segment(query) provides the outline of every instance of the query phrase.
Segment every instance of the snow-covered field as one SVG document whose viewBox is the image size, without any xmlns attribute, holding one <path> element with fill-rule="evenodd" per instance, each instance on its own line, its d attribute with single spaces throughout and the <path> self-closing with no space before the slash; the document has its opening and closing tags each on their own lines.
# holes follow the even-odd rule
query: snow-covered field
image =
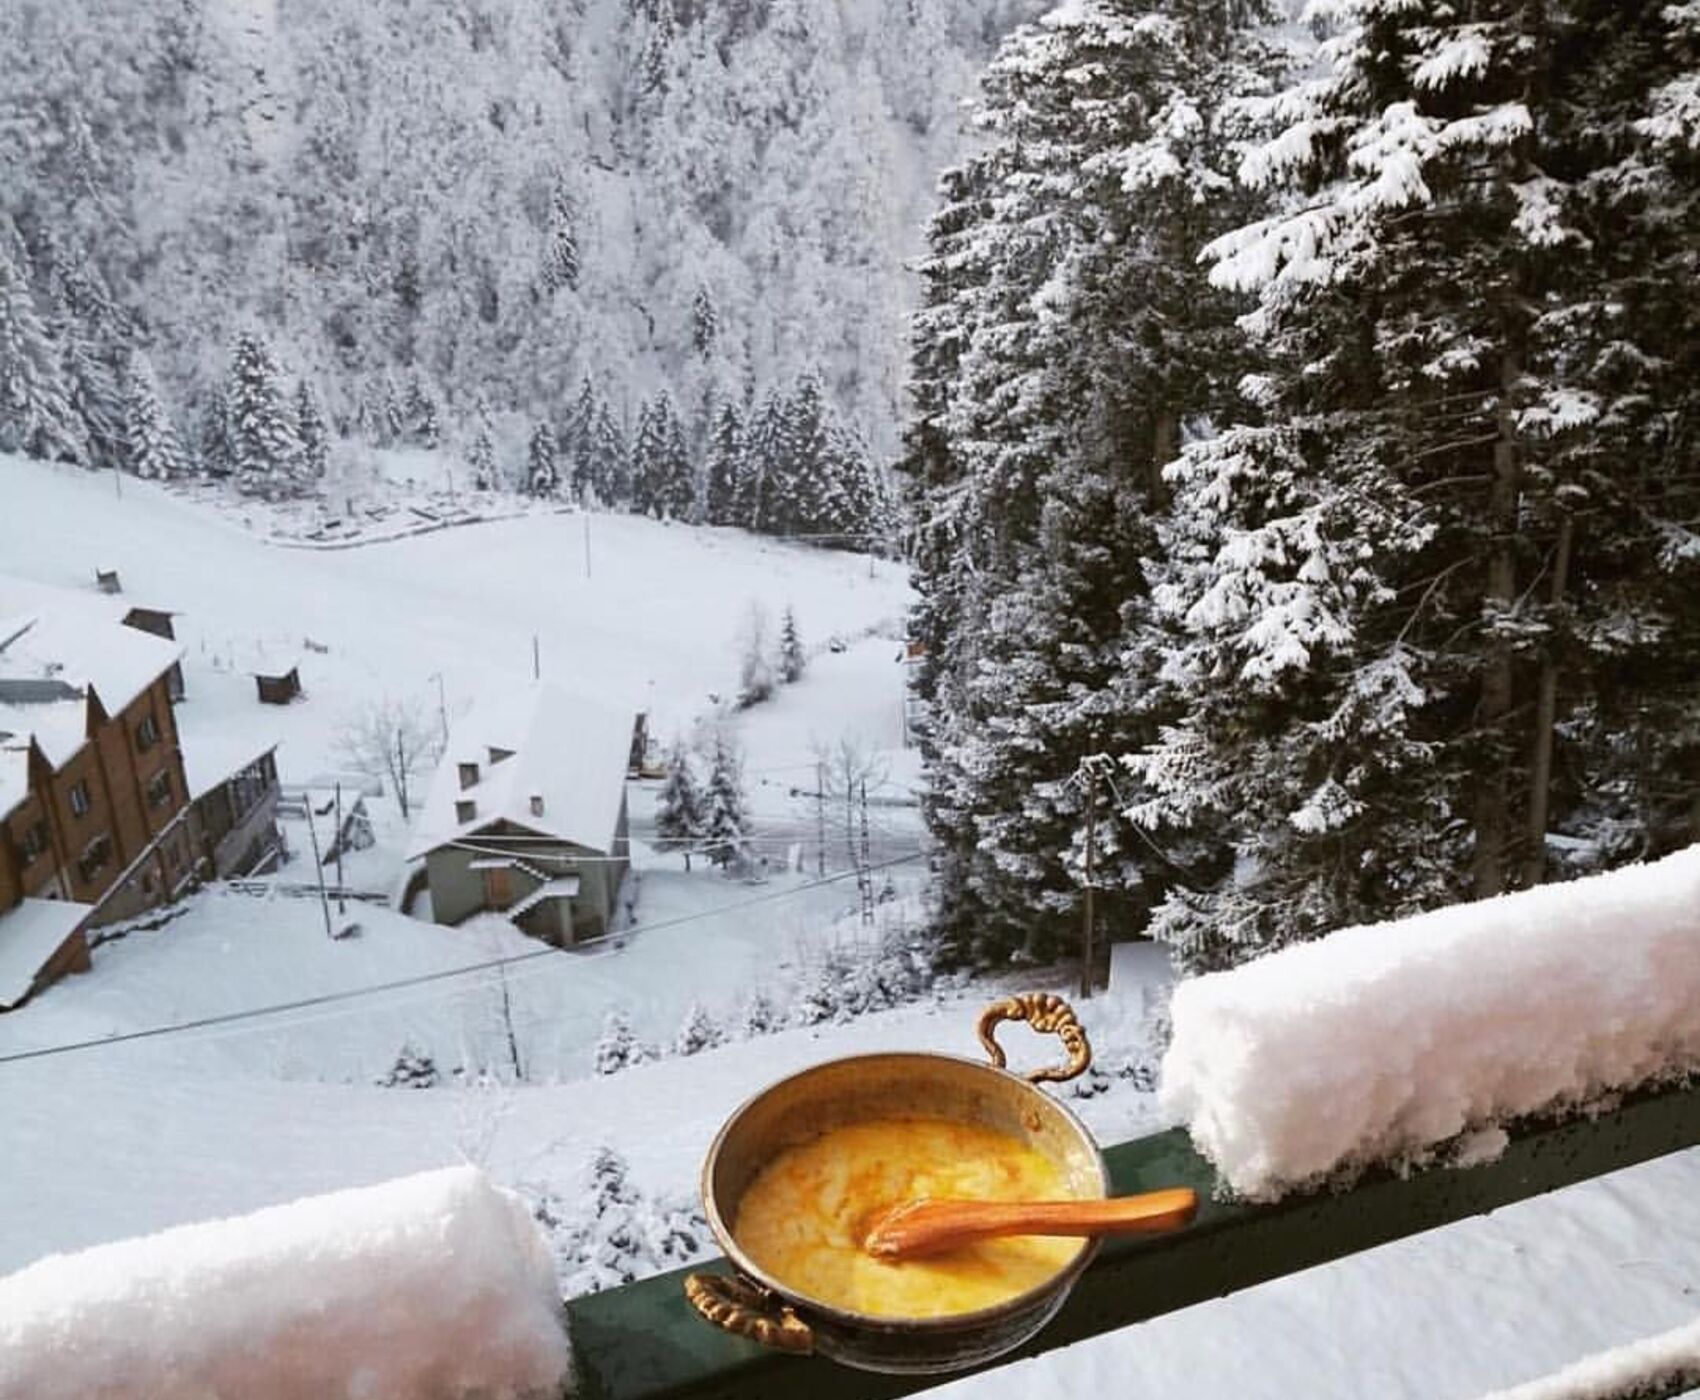
<svg viewBox="0 0 1700 1400">
<path fill-rule="evenodd" d="M 784 992 L 834 937 L 860 937 L 853 881 L 805 890 L 810 874 L 781 873 L 749 886 L 640 850 L 636 927 L 620 946 L 531 957 L 505 974 L 527 1082 L 503 1073 L 501 983 L 486 972 L 251 1021 L 0 1064 L 0 1272 L 54 1252 L 466 1160 L 532 1192 L 569 1192 L 599 1144 L 619 1150 L 644 1191 L 686 1194 L 711 1135 L 737 1102 L 783 1073 L 830 1056 L 893 1046 L 974 1054 L 972 1016 L 994 987 L 964 988 L 845 1024 L 798 1028 L 596 1077 L 587 1063 L 606 1007 L 624 1006 L 643 1038 L 668 1039 L 693 1000 L 726 1018 L 753 984 Z M 772 865 L 801 843 L 808 873 L 814 803 L 789 791 L 812 786 L 815 746 L 852 736 L 890 769 L 881 794 L 897 803 L 915 777 L 913 754 L 900 748 L 896 641 L 908 592 L 901 569 L 721 532 L 594 516 L 591 578 L 584 578 L 582 519 L 545 514 L 334 553 L 269 547 L 228 519 L 134 482 L 117 502 L 109 479 L 0 458 L 0 572 L 81 589 L 97 564 L 118 566 L 133 600 L 180 610 L 189 696 L 178 712 L 187 748 L 276 735 L 285 783 L 340 770 L 336 729 L 364 701 L 388 692 L 434 706 L 438 673 L 452 713 L 484 685 L 529 676 L 535 635 L 545 676 L 654 713 L 661 741 L 691 730 L 736 681 L 733 635 L 749 600 L 794 607 L 811 644 L 839 633 L 849 647 L 817 655 L 805 681 L 734 720 Z M 1147 1324 L 941 1392 L 1135 1394 L 1205 1397 L 1469 1397 L 1539 1375 L 1595 1350 L 1690 1322 L 1700 1309 L 1700 1153 L 1686 1153 Z M 92 974 L 64 982 L 0 1023 L 0 1056 L 437 973 L 540 947 L 502 928 L 442 929 L 363 903 L 361 937 L 330 943 L 311 899 L 210 891 L 167 926 L 100 947 Z M 1152 973 L 1080 1008 L 1107 1063 L 1137 1054 Z M 1127 1138 L 1161 1125 L 1154 1097 L 1117 1078 L 1104 1093 L 1069 1100 L 1103 1141 Z M 419 1091 L 374 1086 L 404 1041 L 491 1078 Z M 263 650 L 300 654 L 307 700 L 283 709 L 258 706 L 244 666 Z M 878 839 L 895 855 L 920 838 L 912 808 L 877 808 Z M 399 819 L 386 809 L 361 883 L 380 887 Z M 635 834 L 648 830 L 648 792 L 633 799 Z M 1048 1044 L 1014 1038 L 1017 1055 L 1045 1056 Z"/>
</svg>

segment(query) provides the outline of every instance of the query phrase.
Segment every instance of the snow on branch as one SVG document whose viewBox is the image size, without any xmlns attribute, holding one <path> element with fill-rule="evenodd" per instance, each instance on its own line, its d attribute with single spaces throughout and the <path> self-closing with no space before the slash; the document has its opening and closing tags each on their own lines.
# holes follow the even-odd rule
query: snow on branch
<svg viewBox="0 0 1700 1400">
<path fill-rule="evenodd" d="M 1700 845 L 1657 862 L 1373 926 L 1355 927 L 1180 986 L 1172 1002 L 1174 1038 L 1163 1066 L 1163 1098 L 1233 1190 L 1262 1201 L 1373 1162 L 1411 1163 L 1467 1135 L 1498 1141 L 1497 1125 L 1527 1114 L 1590 1109 L 1619 1091 L 1700 1071 Z"/>
<path fill-rule="evenodd" d="M 548 1247 L 521 1200 L 468 1166 L 306 1199 L 232 1219 L 193 1225 L 44 1259 L 0 1281 L 0 1393 L 50 1400 L 106 1395 L 240 1396 L 252 1400 L 359 1394 L 367 1400 L 540 1400 L 561 1395 L 569 1358 Z"/>
</svg>

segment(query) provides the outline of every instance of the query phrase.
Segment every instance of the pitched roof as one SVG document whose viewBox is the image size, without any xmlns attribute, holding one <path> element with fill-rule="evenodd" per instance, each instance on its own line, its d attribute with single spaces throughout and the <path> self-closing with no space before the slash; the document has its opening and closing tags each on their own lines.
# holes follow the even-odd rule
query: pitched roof
<svg viewBox="0 0 1700 1400">
<path fill-rule="evenodd" d="M 48 760 L 58 768 L 82 746 L 87 733 L 86 703 L 92 689 L 109 715 L 118 713 L 183 657 L 179 643 L 124 625 L 107 599 L 0 575 L 0 729 L 21 740 L 33 732 Z"/>
<path fill-rule="evenodd" d="M 93 906 L 70 901 L 27 898 L 0 917 L 0 1010 L 14 1007 L 28 996 L 41 969 L 90 914 Z"/>
<path fill-rule="evenodd" d="M 634 716 L 607 707 L 547 682 L 535 682 L 482 700 L 454 729 L 423 806 L 408 855 L 410 859 L 503 822 L 596 851 L 610 851 L 624 795 Z M 460 778 L 460 764 L 476 765 L 477 780 L 463 789 Z M 456 804 L 472 802 L 473 813 L 463 822 Z M 541 811 L 534 810 L 532 798 L 541 798 Z M 492 751 L 508 755 L 492 762 Z"/>
</svg>

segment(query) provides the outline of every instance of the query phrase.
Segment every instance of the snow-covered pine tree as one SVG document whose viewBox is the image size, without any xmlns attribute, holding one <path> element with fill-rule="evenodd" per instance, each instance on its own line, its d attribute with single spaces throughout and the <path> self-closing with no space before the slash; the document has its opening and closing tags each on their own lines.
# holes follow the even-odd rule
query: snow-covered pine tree
<svg viewBox="0 0 1700 1400">
<path fill-rule="evenodd" d="M 299 442 L 288 409 L 279 371 L 265 342 L 253 331 L 239 334 L 232 353 L 228 392 L 231 462 L 241 491 L 273 498 L 293 494 L 297 487 L 293 472 L 299 451 Z"/>
<path fill-rule="evenodd" d="M 568 464 L 570 489 L 575 500 L 587 508 L 597 503 L 596 431 L 599 400 L 591 379 L 587 374 L 581 381 L 580 390 L 568 414 L 562 447 L 563 456 Z"/>
<path fill-rule="evenodd" d="M 738 1020 L 738 1034 L 743 1038 L 752 1038 L 773 1033 L 783 1026 L 784 1021 L 770 993 L 764 987 L 757 987 L 749 995 L 741 1007 Z"/>
<path fill-rule="evenodd" d="M 807 669 L 807 659 L 798 628 L 794 608 L 788 603 L 782 614 L 778 647 L 777 668 L 780 678 L 787 684 L 794 683 L 801 679 Z"/>
<path fill-rule="evenodd" d="M 624 434 L 615 420 L 608 402 L 605 398 L 598 407 L 592 444 L 593 477 L 598 500 L 607 507 L 629 508 L 632 497 L 632 474 L 628 449 Z"/>
<path fill-rule="evenodd" d="M 917 638 L 928 652 L 920 684 L 933 716 L 922 745 L 931 784 L 925 814 L 941 848 L 940 921 L 958 956 L 1052 955 L 1076 939 L 1089 790 L 1082 760 L 1138 744 L 1156 732 L 1149 687 L 1131 682 L 1155 648 L 1142 562 L 1156 553 L 1155 519 L 1166 503 L 1161 468 L 1178 448 L 1181 422 L 1221 412 L 1243 367 L 1231 299 L 1211 293 L 1195 263 L 1199 245 L 1241 211 L 1230 192 L 1232 103 L 1262 85 L 1268 62 L 1250 27 L 1267 15 L 1259 4 L 1082 0 L 1007 40 L 989 72 L 979 118 L 991 144 L 944 183 L 948 203 L 932 227 L 926 306 L 917 321 L 916 375 L 920 416 L 901 467 L 919 520 Z M 1103 801 L 1095 824 L 1100 909 L 1123 927 L 1138 927 L 1153 883 L 1171 875 Z"/>
<path fill-rule="evenodd" d="M 325 478 L 329 460 L 329 435 L 317 398 L 308 379 L 304 377 L 298 382 L 295 398 L 296 429 L 299 441 L 298 474 L 305 486 L 311 490 Z"/>
<path fill-rule="evenodd" d="M 734 525 L 748 523 L 739 514 L 740 479 L 744 461 L 743 424 L 735 402 L 727 400 L 720 404 L 715 414 L 708 444 L 705 496 L 705 515 L 710 525 Z"/>
<path fill-rule="evenodd" d="M 711 766 L 706 795 L 705 848 L 711 860 L 722 867 L 733 865 L 741 856 L 747 832 L 746 806 L 742 782 L 742 765 L 737 749 L 729 736 L 718 731 L 714 738 Z"/>
<path fill-rule="evenodd" d="M 656 486 L 656 497 L 661 518 L 695 522 L 698 518 L 698 500 L 697 475 L 680 417 L 673 407 L 669 396 L 664 393 L 662 397 L 664 432 Z"/>
<path fill-rule="evenodd" d="M 576 289 L 579 283 L 580 267 L 574 206 L 564 178 L 558 178 L 551 193 L 541 272 L 542 285 L 547 293 L 552 294 L 563 288 Z"/>
<path fill-rule="evenodd" d="M 640 410 L 630 458 L 631 486 L 631 508 L 636 512 L 660 518 L 663 514 L 662 497 L 668 443 L 670 401 L 663 395 L 644 402 Z"/>
<path fill-rule="evenodd" d="M 553 497 L 559 488 L 559 474 L 557 466 L 555 437 L 548 422 L 538 422 L 533 431 L 528 444 L 526 481 L 528 494 L 537 498 Z"/>
<path fill-rule="evenodd" d="M 614 1007 L 606 1013 L 598 1041 L 593 1053 L 593 1068 L 597 1075 L 611 1075 L 649 1057 L 637 1040 L 628 1015 L 622 1008 Z"/>
<path fill-rule="evenodd" d="M 475 432 L 468 454 L 468 464 L 472 472 L 474 490 L 489 491 L 497 488 L 498 472 L 488 403 L 481 395 L 476 404 L 474 416 Z"/>
<path fill-rule="evenodd" d="M 841 519 L 835 498 L 834 426 L 819 373 L 809 372 L 799 377 L 785 405 L 784 450 L 776 457 L 777 473 L 774 482 L 772 521 L 766 528 L 775 533 L 824 538 L 833 535 Z"/>
<path fill-rule="evenodd" d="M 783 396 L 771 389 L 748 419 L 743 440 L 743 453 L 732 521 L 756 532 L 785 533 L 789 511 L 785 498 L 789 479 L 791 453 L 787 409 Z"/>
<path fill-rule="evenodd" d="M 204 474 L 217 478 L 227 478 L 234 470 L 234 461 L 228 396 L 222 383 L 214 382 L 203 393 L 197 436 L 197 453 L 199 468 Z"/>
<path fill-rule="evenodd" d="M 52 335 L 60 350 L 60 366 L 72 411 L 82 426 L 89 465 L 105 467 L 120 463 L 125 455 L 124 403 L 118 368 L 127 349 L 128 326 L 95 270 L 56 246 L 48 253 Z"/>
<path fill-rule="evenodd" d="M 419 1049 L 410 1042 L 405 1042 L 401 1048 L 392 1067 L 378 1083 L 384 1087 L 401 1087 L 420 1089 L 435 1087 L 440 1081 L 441 1077 L 433 1057 Z"/>
<path fill-rule="evenodd" d="M 124 382 L 126 458 L 127 469 L 139 477 L 155 479 L 172 479 L 185 475 L 188 469 L 185 453 L 169 415 L 160 400 L 156 379 L 146 353 L 138 348 L 132 351 Z"/>
<path fill-rule="evenodd" d="M 691 331 L 693 348 L 700 359 L 706 360 L 712 355 L 718 333 L 718 315 L 713 298 L 706 286 L 699 285 L 693 296 L 691 310 Z"/>
<path fill-rule="evenodd" d="M 434 398 L 426 388 L 419 373 L 416 371 L 409 375 L 404 406 L 403 440 L 413 445 L 434 450 L 439 444 L 441 435 L 437 404 Z"/>
<path fill-rule="evenodd" d="M 695 1002 L 689 1009 L 674 1042 L 674 1053 L 683 1056 L 693 1055 L 723 1045 L 726 1040 L 725 1031 L 700 1002 Z"/>
<path fill-rule="evenodd" d="M 1380 0 L 1344 0 L 1320 71 L 1265 105 L 1267 140 L 1248 154 L 1243 175 L 1282 200 L 1277 212 L 1213 243 L 1216 281 L 1260 295 L 1252 326 L 1269 361 L 1255 382 L 1262 425 L 1191 446 L 1176 472 L 1175 531 L 1153 593 L 1186 642 L 1166 674 L 1185 716 L 1132 762 L 1155 795 L 1134 811 L 1156 834 L 1210 831 L 1225 844 L 1188 890 L 1173 895 L 1153 926 L 1197 965 L 1217 965 L 1309 933 L 1540 879 L 1552 827 L 1584 828 L 1602 805 L 1586 795 L 1609 695 L 1643 712 L 1674 696 L 1656 659 L 1693 646 L 1693 634 L 1662 623 L 1670 593 L 1697 585 L 1656 543 L 1695 498 L 1672 442 L 1653 422 L 1690 394 L 1656 369 L 1693 313 L 1649 288 L 1673 226 L 1695 231 L 1693 172 L 1665 185 L 1646 125 L 1648 95 L 1695 57 L 1676 10 L 1636 6 L 1633 15 L 1487 2 L 1462 16 Z M 1638 849 L 1687 837 L 1696 819 L 1665 798 L 1657 838 L 1644 826 Z M 1680 725 L 1665 762 L 1693 771 L 1695 732 Z M 1606 789 L 1642 782 L 1608 758 Z M 1575 777 L 1555 780 L 1559 744 Z M 1626 638 L 1638 660 L 1618 669 Z"/>
<path fill-rule="evenodd" d="M 0 241 L 0 450 L 48 459 L 83 460 L 87 450 L 81 426 L 72 409 L 55 346 L 35 308 L 26 270 L 20 267 L 5 244 Z"/>
<path fill-rule="evenodd" d="M 690 869 L 691 849 L 704 835 L 706 828 L 706 798 L 699 787 L 689 753 L 682 739 L 676 739 L 668 755 L 666 779 L 656 799 L 655 826 L 662 850 L 684 848 L 685 866 Z"/>
</svg>

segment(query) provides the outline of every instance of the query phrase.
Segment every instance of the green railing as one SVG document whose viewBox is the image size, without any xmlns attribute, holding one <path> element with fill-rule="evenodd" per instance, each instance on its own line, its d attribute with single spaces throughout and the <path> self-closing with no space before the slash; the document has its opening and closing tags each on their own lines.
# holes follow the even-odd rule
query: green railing
<svg viewBox="0 0 1700 1400">
<path fill-rule="evenodd" d="M 1108 1242 L 1057 1318 L 1016 1356 L 1032 1355 L 1670 1153 L 1700 1144 L 1700 1086 L 1679 1086 L 1627 1096 L 1613 1112 L 1566 1122 L 1532 1121 L 1519 1126 L 1499 1159 L 1466 1169 L 1436 1168 L 1401 1177 L 1383 1171 L 1364 1177 L 1349 1191 L 1315 1193 L 1261 1206 L 1219 1199 L 1217 1176 L 1180 1129 L 1110 1147 L 1105 1153 L 1117 1195 L 1172 1186 L 1193 1186 L 1204 1203 L 1193 1226 L 1170 1236 Z M 902 1395 L 939 1383 L 939 1378 L 883 1376 L 849 1370 L 823 1359 L 779 1354 L 721 1332 L 698 1319 L 683 1299 L 683 1270 L 570 1302 L 567 1313 L 577 1367 L 574 1400 L 664 1400 L 665 1396 L 743 1400 L 869 1400 Z"/>
</svg>

